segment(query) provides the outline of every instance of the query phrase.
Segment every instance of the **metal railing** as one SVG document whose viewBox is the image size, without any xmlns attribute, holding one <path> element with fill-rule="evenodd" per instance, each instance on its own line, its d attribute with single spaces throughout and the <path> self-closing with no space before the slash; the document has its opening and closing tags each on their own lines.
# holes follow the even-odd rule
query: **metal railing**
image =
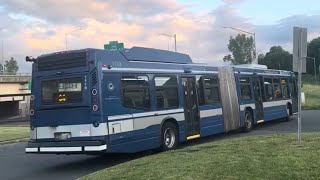
<svg viewBox="0 0 320 180">
<path fill-rule="evenodd" d="M 15 73 L 3 72 L 5 73 L 1 72 L 0 71 L 0 76 L 32 76 L 32 73 Z"/>
</svg>

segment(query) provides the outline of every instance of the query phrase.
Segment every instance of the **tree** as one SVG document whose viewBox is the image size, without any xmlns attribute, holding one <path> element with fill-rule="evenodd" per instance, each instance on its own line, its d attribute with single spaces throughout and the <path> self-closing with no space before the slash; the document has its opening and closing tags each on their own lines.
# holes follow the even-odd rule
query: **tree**
<svg viewBox="0 0 320 180">
<path fill-rule="evenodd" d="M 318 73 L 319 71 L 318 66 L 319 68 L 320 60 L 320 37 L 314 39 L 309 43 L 308 44 L 308 57 L 311 57 L 316 59 L 316 72 Z M 313 60 L 309 59 L 307 59 L 306 67 L 307 69 L 307 73 L 310 74 L 314 75 L 314 64 Z"/>
<path fill-rule="evenodd" d="M 264 56 L 263 54 L 259 54 L 258 59 L 258 63 L 266 66 L 271 69 L 278 69 L 292 71 L 292 54 L 291 54 L 287 51 L 286 51 L 280 46 L 274 46 L 270 48 L 269 52 L 267 52 Z"/>
<path fill-rule="evenodd" d="M 11 57 L 9 61 L 5 61 L 5 66 L 4 64 L 5 68 L 5 72 L 9 74 L 16 74 L 16 72 L 17 72 L 19 68 L 16 60 L 12 57 Z"/>
<path fill-rule="evenodd" d="M 1 63 L 0 65 L 0 74 L 3 74 L 4 72 L 4 67 Z"/>
<path fill-rule="evenodd" d="M 253 59 L 254 55 L 255 57 L 254 44 L 254 39 L 251 37 L 246 37 L 246 35 L 244 34 L 239 34 L 234 38 L 231 36 L 229 41 L 228 48 L 232 55 L 230 54 L 226 55 L 223 59 L 225 61 L 229 61 L 233 64 L 235 65 L 240 64 L 248 64 L 252 63 Z"/>
</svg>

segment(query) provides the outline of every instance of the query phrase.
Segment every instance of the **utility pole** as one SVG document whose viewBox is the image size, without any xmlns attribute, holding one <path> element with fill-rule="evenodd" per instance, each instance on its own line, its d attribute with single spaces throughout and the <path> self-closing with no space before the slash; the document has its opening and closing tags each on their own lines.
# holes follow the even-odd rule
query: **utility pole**
<svg viewBox="0 0 320 180">
<path fill-rule="evenodd" d="M 172 35 L 166 34 L 159 34 L 165 36 L 166 36 L 170 38 L 174 38 L 175 52 L 177 52 L 177 47 L 176 34 Z M 169 47 L 169 45 L 167 46 Z M 170 48 L 168 48 L 168 49 L 169 49 Z"/>
<path fill-rule="evenodd" d="M 65 33 L 65 48 L 67 51 L 68 47 L 68 42 L 67 39 L 69 34 L 70 36 L 70 34 L 75 32 L 78 31 L 82 30 L 82 28 L 78 28 L 80 29 L 76 29 L 72 31 L 68 32 Z"/>
<path fill-rule="evenodd" d="M 315 59 L 314 57 L 306 57 L 306 59 L 312 59 L 313 60 L 314 68 L 314 72 L 315 82 L 317 82 L 316 66 Z"/>
<path fill-rule="evenodd" d="M 4 56 L 4 52 L 3 48 L 4 50 L 3 39 L 1 39 L 1 58 L 2 70 L 4 73 L 4 63 L 5 65 Z M 1 27 L 0 30 L 1 31 L 5 28 Z"/>
<path fill-rule="evenodd" d="M 3 52 L 4 54 L 3 47 L 3 40 L 1 40 L 1 59 L 4 63 L 4 55 Z"/>
<path fill-rule="evenodd" d="M 175 52 L 177 52 L 176 37 L 176 34 L 174 34 L 174 38 L 175 46 Z"/>
</svg>

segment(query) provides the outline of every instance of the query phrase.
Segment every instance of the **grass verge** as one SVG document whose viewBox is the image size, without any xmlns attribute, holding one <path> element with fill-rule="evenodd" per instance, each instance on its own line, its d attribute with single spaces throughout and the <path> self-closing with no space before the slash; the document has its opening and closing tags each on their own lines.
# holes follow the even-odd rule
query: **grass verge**
<svg viewBox="0 0 320 180">
<path fill-rule="evenodd" d="M 0 128 L 0 144 L 6 144 L 4 143 L 14 142 L 15 140 L 27 138 L 29 135 L 29 127 L 23 126 L 3 126 L 1 127 Z"/>
<path fill-rule="evenodd" d="M 198 145 L 186 147 L 182 149 L 157 154 L 126 162 L 122 164 L 106 169 L 97 172 L 81 178 L 82 180 L 101 179 L 318 179 L 320 175 L 318 168 L 320 165 L 320 133 L 304 134 L 303 139 L 303 145 L 298 145 L 296 139 L 296 135 L 289 134 L 285 135 L 262 136 L 252 137 L 245 137 L 237 139 L 226 140 Z"/>
<path fill-rule="evenodd" d="M 304 84 L 303 89 L 304 93 L 305 91 L 306 104 L 303 105 L 303 108 L 306 109 L 320 109 L 320 85 L 310 84 Z"/>
</svg>

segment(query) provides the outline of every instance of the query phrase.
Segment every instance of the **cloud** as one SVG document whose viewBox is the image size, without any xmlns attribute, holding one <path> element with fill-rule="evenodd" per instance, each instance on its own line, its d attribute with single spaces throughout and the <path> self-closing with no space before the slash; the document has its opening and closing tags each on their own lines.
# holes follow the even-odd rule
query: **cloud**
<svg viewBox="0 0 320 180">
<path fill-rule="evenodd" d="M 240 4 L 245 2 L 247 0 L 221 0 L 226 4 Z"/>
<path fill-rule="evenodd" d="M 257 41 L 260 42 L 264 42 L 260 44 L 260 50 L 263 51 L 269 50 L 270 47 L 274 45 L 282 45 L 286 50 L 291 51 L 292 51 L 293 35 L 293 27 L 296 26 L 308 28 L 308 41 L 310 41 L 315 38 L 320 36 L 319 35 L 318 31 L 320 28 L 320 24 L 317 22 L 320 22 L 320 15 L 311 15 L 313 16 L 305 15 L 295 15 L 279 20 L 277 24 L 258 26 L 256 27 L 257 37 Z"/>
<path fill-rule="evenodd" d="M 261 26 L 256 26 L 250 23 L 250 19 L 241 16 L 234 5 L 245 2 L 244 0 L 238 1 L 225 0 L 216 8 L 209 12 L 205 12 L 190 10 L 190 6 L 171 0 L 147 0 L 137 1 L 121 0 L 115 1 L 93 0 L 85 0 L 81 1 L 69 0 L 63 3 L 52 0 L 36 0 L 32 1 L 12 0 L 0 3 L 0 22 L 7 25 L 6 31 L 0 32 L 1 36 L 5 43 L 5 58 L 12 56 L 17 58 L 22 72 L 30 71 L 31 65 L 24 62 L 24 56 L 29 55 L 35 56 L 45 53 L 65 50 L 65 34 L 68 33 L 68 49 L 89 48 L 103 48 L 103 44 L 113 40 L 124 42 L 126 47 L 139 46 L 167 49 L 174 50 L 174 42 L 172 38 L 165 37 L 159 34 L 177 34 L 177 47 L 179 52 L 187 53 L 197 62 L 204 62 L 212 64 L 222 63 L 222 57 L 228 53 L 227 44 L 231 35 L 235 36 L 238 32 L 228 29 L 222 29 L 225 25 L 256 33 L 258 51 L 259 53 L 268 51 L 272 45 L 282 45 L 285 49 L 290 50 L 292 41 L 292 27 L 297 25 L 309 28 L 310 38 L 317 35 L 319 16 L 310 16 L 300 15 L 280 19 L 277 24 Z M 70 33 L 81 26 L 82 30 Z"/>
<path fill-rule="evenodd" d="M 4 5 L 5 9 L 13 13 L 20 13 L 39 18 L 43 19 L 50 22 L 57 23 L 74 23 L 84 18 L 93 18 L 102 21 L 109 22 L 114 20 L 118 20 L 135 17 L 139 17 L 152 16 L 159 13 L 164 13 L 175 10 L 178 8 L 174 2 L 167 0 L 158 1 L 156 0 L 141 0 L 137 3 L 136 1 L 128 0 L 107 1 L 103 0 L 67 0 L 62 3 L 55 0 L 37 0 L 29 1 L 13 0 L 9 0 Z"/>
</svg>

